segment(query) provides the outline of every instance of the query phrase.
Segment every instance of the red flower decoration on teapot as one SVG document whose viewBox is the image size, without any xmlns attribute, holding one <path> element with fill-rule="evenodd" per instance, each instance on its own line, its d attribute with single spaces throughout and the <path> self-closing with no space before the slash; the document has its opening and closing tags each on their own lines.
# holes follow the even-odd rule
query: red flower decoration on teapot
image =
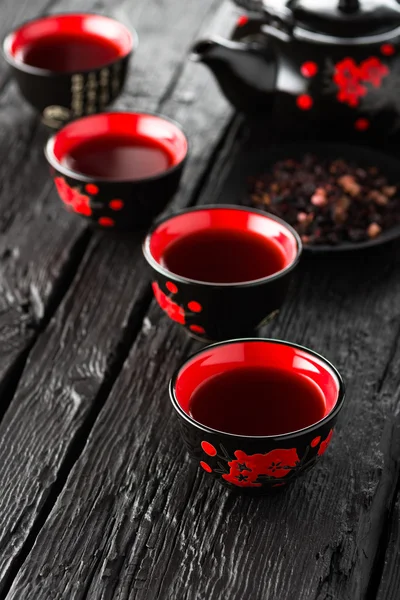
<svg viewBox="0 0 400 600">
<path fill-rule="evenodd" d="M 383 78 L 389 74 L 389 68 L 376 57 L 370 57 L 364 61 L 359 65 L 351 58 L 347 57 L 335 65 L 335 70 L 333 76 L 333 81 L 338 86 L 337 101 L 347 104 L 352 107 L 357 107 L 361 98 L 367 95 L 368 89 L 365 83 L 370 83 L 373 87 L 378 88 L 382 85 Z"/>
</svg>

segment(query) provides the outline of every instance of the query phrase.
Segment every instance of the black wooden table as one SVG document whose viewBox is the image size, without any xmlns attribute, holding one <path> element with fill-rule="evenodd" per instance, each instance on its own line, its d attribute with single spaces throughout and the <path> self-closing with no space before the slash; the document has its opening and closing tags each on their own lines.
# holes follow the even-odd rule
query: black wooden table
<svg viewBox="0 0 400 600">
<path fill-rule="evenodd" d="M 264 334 L 311 346 L 336 363 L 347 381 L 348 399 L 329 450 L 316 468 L 284 493 L 255 500 L 231 493 L 212 481 L 187 459 L 167 396 L 167 381 L 177 366 L 197 345 L 163 315 L 152 300 L 147 270 L 141 255 L 141 235 L 119 237 L 87 229 L 85 223 L 64 211 L 51 182 L 42 149 L 48 132 L 19 96 L 3 62 L 0 71 L 0 600 L 333 600 L 398 600 L 400 593 L 399 495 L 400 331 L 400 248 L 397 244 L 353 257 L 304 258 L 285 308 Z M 210 32 L 228 33 L 233 23 L 232 6 L 220 0 L 4 0 L 0 6 L 1 35 L 21 21 L 49 11 L 92 10 L 107 13 L 138 29 L 141 40 L 125 93 L 116 106 L 164 113 L 182 123 L 191 139 L 191 156 L 179 194 L 169 209 L 217 199 L 237 143 L 237 122 L 206 68 L 187 62 L 187 50 L 195 38 Z"/>
</svg>

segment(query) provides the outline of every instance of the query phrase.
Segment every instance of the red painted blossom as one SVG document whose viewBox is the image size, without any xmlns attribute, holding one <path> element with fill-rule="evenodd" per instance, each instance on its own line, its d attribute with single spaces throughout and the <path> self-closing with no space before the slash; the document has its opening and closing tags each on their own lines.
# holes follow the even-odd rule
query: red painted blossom
<svg viewBox="0 0 400 600">
<path fill-rule="evenodd" d="M 313 77 L 317 74 L 318 70 L 318 64 L 312 61 L 307 61 L 302 64 L 300 70 L 303 76 L 309 78 Z"/>
<path fill-rule="evenodd" d="M 239 17 L 236 24 L 237 24 L 238 27 L 242 27 L 248 23 L 249 22 L 249 18 L 245 15 L 243 15 Z"/>
<path fill-rule="evenodd" d="M 341 61 L 335 65 L 335 70 L 333 78 L 334 82 L 339 86 L 343 86 L 350 81 L 359 80 L 359 70 L 358 66 L 352 58 L 346 58 Z"/>
<path fill-rule="evenodd" d="M 383 44 L 380 48 L 382 54 L 386 56 L 392 56 L 395 52 L 395 48 L 393 44 L 387 43 L 385 44 Z"/>
<path fill-rule="evenodd" d="M 101 226 L 106 227 L 112 227 L 115 225 L 115 221 L 112 219 L 108 217 L 100 217 L 98 220 L 98 222 Z"/>
<path fill-rule="evenodd" d="M 188 307 L 191 312 L 193 312 L 198 313 L 202 311 L 202 307 L 200 303 L 196 301 L 191 301 L 188 303 Z"/>
<path fill-rule="evenodd" d="M 305 94 L 298 96 L 296 100 L 297 106 L 302 110 L 309 110 L 312 108 L 313 104 L 313 100 L 311 96 L 306 94 Z"/>
<path fill-rule="evenodd" d="M 205 329 L 201 326 L 194 324 L 192 326 L 191 324 L 189 328 L 192 332 L 200 334 L 205 334 Z"/>
<path fill-rule="evenodd" d="M 173 294 L 176 294 L 178 291 L 178 287 L 172 282 L 168 281 L 166 284 L 166 288 Z"/>
<path fill-rule="evenodd" d="M 200 465 L 206 472 L 210 473 L 212 472 L 212 468 L 205 462 L 204 461 L 200 461 Z"/>
<path fill-rule="evenodd" d="M 368 119 L 364 118 L 360 118 L 355 121 L 354 126 L 358 131 L 364 131 L 368 130 L 370 126 L 370 122 Z"/>
<path fill-rule="evenodd" d="M 318 455 L 320 456 L 324 454 L 331 440 L 333 434 L 333 430 L 330 430 L 330 431 L 326 439 L 321 443 L 319 448 L 318 451 Z"/>
<path fill-rule="evenodd" d="M 346 58 L 335 65 L 335 71 L 333 79 L 339 89 L 337 96 L 338 101 L 347 104 L 352 107 L 358 106 L 361 97 L 365 96 L 367 92 L 367 88 L 360 83 L 361 77 L 360 71 L 358 66 L 352 58 Z"/>
<path fill-rule="evenodd" d="M 94 184 L 87 184 L 85 187 L 85 189 L 89 194 L 94 195 L 98 194 L 99 190 L 98 186 Z"/>
<path fill-rule="evenodd" d="M 318 436 L 312 440 L 310 445 L 314 448 L 315 447 L 320 443 L 321 439 L 321 438 L 322 437 Z"/>
<path fill-rule="evenodd" d="M 168 315 L 171 319 L 181 324 L 185 324 L 185 314 L 183 308 L 177 304 L 162 291 L 156 282 L 152 282 L 152 286 L 155 297 L 160 306 Z"/>
<path fill-rule="evenodd" d="M 124 203 L 122 200 L 118 199 L 114 199 L 110 201 L 109 206 L 112 210 L 118 211 L 122 209 L 124 207 Z"/>
<path fill-rule="evenodd" d="M 244 452 L 239 450 L 235 451 L 236 460 L 228 462 L 230 473 L 221 475 L 225 480 L 240 487 L 259 487 L 263 484 L 258 480 L 259 477 L 274 478 L 284 478 L 299 463 L 299 459 L 296 449 L 277 449 L 265 454 L 260 454 L 248 455 Z"/>
<path fill-rule="evenodd" d="M 368 90 L 364 83 L 370 83 L 373 87 L 380 88 L 383 78 L 389 74 L 389 68 L 376 57 L 370 57 L 364 61 L 359 65 L 351 58 L 347 57 L 335 65 L 335 71 L 333 76 L 333 80 L 338 87 L 337 100 L 352 107 L 358 107 L 361 98 L 367 94 Z"/>
<path fill-rule="evenodd" d="M 90 201 L 89 196 L 82 194 L 78 188 L 71 188 L 63 177 L 56 177 L 54 180 L 60 197 L 67 207 L 80 214 L 87 216 L 92 216 L 92 211 L 90 207 Z"/>
<path fill-rule="evenodd" d="M 384 64 L 376 57 L 370 57 L 362 62 L 360 66 L 360 76 L 362 80 L 371 83 L 374 87 L 379 88 L 382 83 L 382 79 L 389 74 L 389 68 Z"/>
<path fill-rule="evenodd" d="M 204 452 L 210 456 L 216 456 L 217 452 L 216 448 L 210 443 L 206 441 L 202 441 L 201 444 L 201 446 Z"/>
</svg>

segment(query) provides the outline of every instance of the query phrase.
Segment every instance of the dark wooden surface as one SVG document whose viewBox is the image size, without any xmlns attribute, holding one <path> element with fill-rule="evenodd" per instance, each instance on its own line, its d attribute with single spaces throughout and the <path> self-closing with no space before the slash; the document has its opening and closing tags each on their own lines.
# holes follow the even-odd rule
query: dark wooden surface
<svg viewBox="0 0 400 600">
<path fill-rule="evenodd" d="M 0 77 L 0 600 L 362 600 L 395 600 L 400 596 L 399 559 L 400 244 L 351 257 L 306 258 L 299 269 L 290 298 L 278 318 L 266 328 L 265 334 L 312 346 L 339 366 L 347 382 L 348 400 L 329 451 L 315 469 L 286 492 L 259 500 L 232 494 L 208 479 L 185 455 L 167 396 L 167 381 L 174 369 L 197 346 L 152 303 L 148 274 L 140 253 L 141 235 L 120 237 L 88 230 L 82 221 L 64 212 L 51 184 L 41 149 L 48 133 L 21 99 L 2 62 Z M 220 0 L 107 0 L 100 2 L 65 0 L 58 2 L 4 0 L 0 7 L 0 34 L 17 23 L 45 11 L 94 10 L 110 14 L 137 28 L 141 39 L 126 91 L 116 106 L 160 111 L 182 122 L 191 140 L 191 157 L 174 207 L 217 200 L 236 148 L 239 125 L 206 69 L 186 61 L 191 40 L 210 32 L 228 33 L 233 23 L 232 6 Z"/>
</svg>

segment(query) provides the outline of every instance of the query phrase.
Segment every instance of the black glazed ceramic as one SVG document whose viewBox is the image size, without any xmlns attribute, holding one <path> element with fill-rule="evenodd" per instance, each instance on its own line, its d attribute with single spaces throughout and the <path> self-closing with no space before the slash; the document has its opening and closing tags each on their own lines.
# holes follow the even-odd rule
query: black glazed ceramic
<svg viewBox="0 0 400 600">
<path fill-rule="evenodd" d="M 258 334 L 259 328 L 279 310 L 285 299 L 293 272 L 300 258 L 302 248 L 300 238 L 294 230 L 281 219 L 254 209 L 226 205 L 197 207 L 181 211 L 156 223 L 147 235 L 143 248 L 144 255 L 152 270 L 153 278 L 153 290 L 158 303 L 171 319 L 184 327 L 189 334 L 203 341 L 215 341 Z M 171 272 L 162 265 L 162 253 L 171 241 L 184 236 L 187 226 L 193 231 L 201 231 L 215 227 L 247 229 L 252 216 L 265 217 L 260 222 L 271 228 L 271 237 L 279 237 L 286 246 L 287 258 L 285 267 L 277 273 L 254 281 L 222 284 L 198 281 L 177 275 Z"/>
<path fill-rule="evenodd" d="M 330 0 L 318 3 L 311 0 L 265 0 L 257 4 L 261 11 L 240 17 L 230 40 L 215 37 L 197 42 L 193 47 L 191 57 L 206 64 L 213 72 L 226 96 L 235 107 L 252 118 L 267 115 L 285 131 L 316 131 L 323 128 L 326 132 L 362 140 L 372 136 L 383 137 L 399 128 L 400 102 L 397 91 L 400 78 L 400 6 L 396 0 L 362 0 L 358 2 Z"/>
<path fill-rule="evenodd" d="M 162 116 L 148 113 L 110 112 L 81 118 L 68 124 L 49 139 L 44 149 L 58 193 L 67 210 L 87 219 L 90 223 L 107 229 L 133 231 L 148 227 L 174 195 L 178 188 L 186 159 L 188 148 L 187 139 L 180 127 L 174 122 Z M 70 169 L 63 164 L 63 158 L 74 144 L 78 145 L 88 139 L 123 133 L 135 139 L 144 137 L 168 149 L 173 162 L 168 169 L 151 177 L 128 180 L 119 180 L 88 176 Z"/>
<path fill-rule="evenodd" d="M 121 23 L 105 16 L 88 13 L 72 13 L 51 15 L 32 20 L 20 26 L 8 35 L 3 42 L 3 52 L 24 98 L 42 115 L 44 123 L 50 127 L 57 129 L 70 120 L 102 111 L 118 97 L 124 86 L 129 61 L 138 44 L 138 37 L 134 30 L 130 31 Z M 25 44 L 27 39 L 33 36 L 33 41 L 49 34 L 54 35 L 56 31 L 78 32 L 86 27 L 103 32 L 106 40 L 108 35 L 120 45 L 119 55 L 113 61 L 88 70 L 77 70 L 73 72 L 56 72 L 27 64 L 18 56 L 19 48 Z"/>
<path fill-rule="evenodd" d="M 205 472 L 230 489 L 253 495 L 261 495 L 282 489 L 316 464 L 325 452 L 331 440 L 337 418 L 345 399 L 344 385 L 341 376 L 332 364 L 314 351 L 292 343 L 276 340 L 252 338 L 226 341 L 206 347 L 189 358 L 172 377 L 169 388 L 170 398 L 177 415 L 183 439 L 189 454 Z M 194 390 L 205 380 L 219 373 L 249 365 L 266 366 L 275 366 L 308 376 L 317 384 L 325 396 L 326 414 L 319 422 L 297 431 L 275 436 L 243 436 L 217 431 L 195 421 L 189 414 L 189 402 Z"/>
</svg>

